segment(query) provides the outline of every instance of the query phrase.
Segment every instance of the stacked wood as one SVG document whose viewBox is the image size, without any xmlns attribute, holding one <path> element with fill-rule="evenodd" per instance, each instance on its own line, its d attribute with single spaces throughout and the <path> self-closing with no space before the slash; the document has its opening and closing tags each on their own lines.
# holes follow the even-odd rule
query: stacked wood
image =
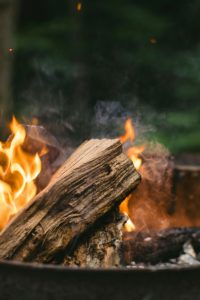
<svg viewBox="0 0 200 300">
<path fill-rule="evenodd" d="M 112 217 L 108 224 L 104 223 L 99 226 L 96 232 L 96 223 L 114 209 L 128 195 L 132 192 L 140 181 L 140 176 L 136 171 L 132 163 L 122 152 L 122 146 L 118 140 L 91 140 L 82 144 L 61 167 L 52 178 L 48 186 L 34 198 L 32 202 L 22 211 L 13 220 L 0 235 L 0 259 L 7 259 L 25 261 L 33 261 L 45 263 L 58 261 L 63 259 L 69 249 L 78 238 L 84 236 L 88 243 L 82 241 L 82 247 L 89 243 L 95 245 L 98 238 L 101 245 L 101 237 L 106 240 L 104 232 L 108 231 L 110 236 L 107 240 L 111 241 L 111 236 L 115 236 L 116 227 L 113 229 L 119 222 L 115 222 Z M 80 258 L 80 245 L 76 251 L 75 256 Z M 98 259 L 104 264 L 106 264 L 105 259 Z M 84 259 L 84 265 L 87 265 L 87 259 Z M 86 234 L 91 230 L 91 235 Z M 119 235 L 115 238 L 119 240 Z M 87 240 L 87 236 L 91 240 Z"/>
</svg>

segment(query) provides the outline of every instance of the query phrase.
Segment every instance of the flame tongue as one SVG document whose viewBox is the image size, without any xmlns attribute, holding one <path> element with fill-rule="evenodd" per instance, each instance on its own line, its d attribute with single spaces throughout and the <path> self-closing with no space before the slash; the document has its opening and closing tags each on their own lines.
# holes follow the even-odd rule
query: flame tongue
<svg viewBox="0 0 200 300">
<path fill-rule="evenodd" d="M 41 161 L 38 154 L 33 155 L 26 152 L 22 149 L 23 144 L 26 136 L 26 132 L 24 127 L 13 117 L 10 127 L 12 134 L 11 138 L 6 143 L 0 142 L 0 230 L 4 227 L 12 216 L 17 213 L 20 209 L 34 197 L 37 191 L 36 184 L 35 186 L 34 180 L 39 174 L 41 170 Z"/>
<path fill-rule="evenodd" d="M 119 138 L 122 144 L 129 142 L 129 146 L 126 151 L 127 156 L 131 159 L 136 169 L 139 170 L 142 164 L 142 159 L 140 158 L 140 154 L 144 151 L 145 147 L 144 145 L 138 146 L 133 146 L 135 139 L 135 130 L 131 119 L 129 118 L 128 118 L 125 123 L 124 127 L 125 131 L 124 135 L 120 136 Z M 129 210 L 128 205 L 129 197 L 128 197 L 121 203 L 120 207 L 120 211 L 124 213 L 128 218 L 128 220 L 125 225 L 124 229 L 129 232 L 135 230 L 135 226 L 134 224 L 129 217 Z"/>
<path fill-rule="evenodd" d="M 135 140 L 135 130 L 131 119 L 129 118 L 128 118 L 125 123 L 124 128 L 126 133 L 119 138 L 122 144 L 124 144 L 127 142 L 131 143 L 130 144 L 130 148 L 129 146 L 126 152 L 128 156 L 132 161 L 136 169 L 139 170 L 139 167 L 140 169 L 142 163 L 142 159 L 140 158 L 140 154 L 144 151 L 145 147 L 144 145 L 138 146 L 132 146 Z"/>
</svg>

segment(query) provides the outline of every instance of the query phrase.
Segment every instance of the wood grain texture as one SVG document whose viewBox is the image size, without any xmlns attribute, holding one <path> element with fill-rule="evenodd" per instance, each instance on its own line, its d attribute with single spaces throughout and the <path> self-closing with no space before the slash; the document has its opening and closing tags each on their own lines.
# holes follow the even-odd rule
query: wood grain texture
<svg viewBox="0 0 200 300">
<path fill-rule="evenodd" d="M 121 266 L 122 252 L 122 232 L 123 226 L 127 220 L 127 217 L 119 212 L 119 207 L 110 212 L 105 216 L 96 222 L 95 226 L 92 227 L 89 231 L 84 234 L 77 240 L 69 248 L 66 252 L 64 259 L 64 265 L 73 266 L 96 268 L 102 267 L 105 268 L 117 266 Z"/>
<path fill-rule="evenodd" d="M 137 185 L 140 181 L 140 176 L 136 171 L 132 163 L 122 152 L 122 148 L 121 143 L 117 140 L 111 140 L 105 139 L 101 140 L 91 140 L 84 143 L 79 147 L 55 174 L 47 187 L 35 197 L 31 203 L 5 228 L 0 237 L 0 259 L 12 259 L 26 261 L 51 262 L 57 254 L 65 250 L 72 239 L 79 235 L 92 226 L 96 220 L 106 213 L 116 205 L 117 206 Z"/>
</svg>

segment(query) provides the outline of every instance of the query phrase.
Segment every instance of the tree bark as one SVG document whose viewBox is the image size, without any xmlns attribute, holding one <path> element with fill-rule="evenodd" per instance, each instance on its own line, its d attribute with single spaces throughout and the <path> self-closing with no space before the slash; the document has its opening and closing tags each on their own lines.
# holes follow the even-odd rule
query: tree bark
<svg viewBox="0 0 200 300">
<path fill-rule="evenodd" d="M 118 140 L 91 140 L 82 144 L 71 156 L 56 173 L 47 187 L 40 193 L 35 198 L 5 229 L 0 236 L 0 259 L 13 259 L 25 261 L 49 262 L 55 260 L 56 257 L 63 253 L 71 241 L 88 229 L 101 217 L 114 207 L 118 205 L 127 195 L 135 189 L 140 180 L 140 176 L 136 171 L 132 163 L 122 152 L 122 146 Z"/>
</svg>

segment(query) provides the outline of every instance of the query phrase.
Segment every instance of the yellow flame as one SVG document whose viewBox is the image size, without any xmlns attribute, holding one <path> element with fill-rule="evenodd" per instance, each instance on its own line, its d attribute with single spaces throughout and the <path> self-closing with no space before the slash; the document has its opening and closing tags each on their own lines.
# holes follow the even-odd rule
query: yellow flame
<svg viewBox="0 0 200 300">
<path fill-rule="evenodd" d="M 124 228 L 126 232 L 130 232 L 135 231 L 135 227 L 136 228 L 134 224 L 129 217 L 128 218 L 128 219 L 126 223 L 124 224 Z M 128 216 L 126 213 L 124 211 L 124 214 Z"/>
<path fill-rule="evenodd" d="M 141 145 L 143 146 L 131 147 L 128 149 L 127 150 L 127 154 L 128 156 L 132 161 L 137 171 L 138 170 L 139 170 L 142 164 L 142 159 L 138 156 L 144 151 L 145 147 L 145 146 Z"/>
<path fill-rule="evenodd" d="M 125 122 L 124 128 L 125 132 L 124 135 L 120 136 L 119 138 L 122 144 L 126 144 L 124 143 L 128 142 L 131 144 L 126 151 L 127 156 L 131 159 L 136 169 L 139 170 L 142 164 L 142 160 L 140 156 L 140 154 L 144 151 L 145 147 L 144 145 L 138 146 L 132 146 L 133 143 L 134 145 L 135 137 L 135 131 L 134 126 L 131 119 L 129 117 Z M 129 210 L 128 205 L 129 197 L 128 197 L 121 203 L 120 207 L 120 211 L 124 213 L 128 217 L 128 221 L 126 223 L 124 227 L 125 230 L 129 232 L 135 230 L 135 226 L 134 224 L 129 217 Z"/>
<path fill-rule="evenodd" d="M 24 127 L 13 117 L 13 118 L 9 127 L 12 133 L 11 137 L 6 143 L 0 142 L 0 229 L 2 229 L 8 222 L 12 216 L 16 214 L 19 210 L 35 196 L 37 189 L 34 181 L 39 174 L 41 170 L 41 161 L 38 154 L 33 155 L 26 152 L 22 148 L 26 135 L 26 132 Z"/>
<path fill-rule="evenodd" d="M 140 169 L 142 163 L 142 159 L 140 158 L 140 154 L 144 151 L 145 147 L 144 145 L 138 146 L 133 146 L 131 145 L 127 150 L 126 152 L 127 156 L 131 159 L 136 169 L 139 170 L 139 167 Z M 120 136 L 120 138 L 119 138 L 122 144 L 126 143 L 128 141 L 132 144 L 134 143 L 135 139 L 135 131 L 134 126 L 131 119 L 129 117 L 125 122 L 125 123 L 124 127 L 125 131 L 124 135 Z"/>
<path fill-rule="evenodd" d="M 135 226 L 133 222 L 131 220 L 128 214 L 128 205 L 129 197 L 128 197 L 121 203 L 120 207 L 120 211 L 126 215 L 128 219 L 127 220 L 125 224 L 124 225 L 124 230 L 128 232 L 134 231 L 135 230 Z"/>
</svg>

